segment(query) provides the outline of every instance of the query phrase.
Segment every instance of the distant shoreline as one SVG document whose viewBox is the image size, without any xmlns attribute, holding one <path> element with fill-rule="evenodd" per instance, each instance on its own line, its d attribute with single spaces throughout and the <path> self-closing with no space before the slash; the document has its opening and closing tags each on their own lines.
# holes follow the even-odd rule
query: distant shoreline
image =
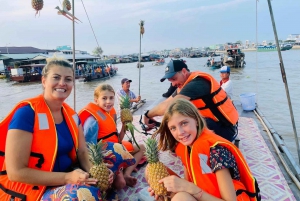
<svg viewBox="0 0 300 201">
<path fill-rule="evenodd" d="M 256 48 L 250 48 L 246 49 L 242 49 L 243 52 L 249 52 L 256 51 Z M 294 47 L 290 50 L 299 50 L 300 49 L 300 45 L 296 45 L 298 46 L 292 46 Z M 218 51 L 217 49 L 216 53 L 225 53 L 225 51 Z"/>
</svg>

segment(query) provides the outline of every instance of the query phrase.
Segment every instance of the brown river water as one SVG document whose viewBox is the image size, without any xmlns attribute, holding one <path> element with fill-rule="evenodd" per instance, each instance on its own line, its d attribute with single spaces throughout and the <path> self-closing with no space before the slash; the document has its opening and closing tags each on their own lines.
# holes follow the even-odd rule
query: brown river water
<svg viewBox="0 0 300 201">
<path fill-rule="evenodd" d="M 282 135 L 290 150 L 296 159 L 296 147 L 286 93 L 285 86 L 282 81 L 277 52 L 245 52 L 245 56 L 246 66 L 243 68 L 231 69 L 231 77 L 234 87 L 234 93 L 233 100 L 239 105 L 239 95 L 243 93 L 252 92 L 256 94 L 256 99 L 258 106 L 271 124 L 280 135 Z M 94 81 L 87 83 L 76 81 L 76 111 L 78 111 L 89 102 L 93 100 L 93 89 L 100 83 L 106 82 L 112 85 L 117 91 L 121 86 L 121 79 L 125 77 L 132 80 L 131 86 L 131 90 L 137 94 L 140 89 L 142 99 L 149 101 L 154 101 L 161 97 L 162 94 L 167 91 L 169 84 L 168 80 L 162 83 L 159 81 L 163 74 L 166 65 L 160 66 L 155 66 L 150 62 L 144 63 L 145 67 L 141 68 L 140 87 L 139 86 L 139 70 L 136 66 L 136 63 L 120 64 L 115 64 L 119 69 L 116 76 L 109 79 L 98 81 Z M 6 116 L 16 103 L 23 99 L 35 96 L 42 93 L 42 88 L 41 83 L 15 83 L 0 79 L 0 121 Z M 289 50 L 282 53 L 285 68 L 295 121 L 298 133 L 300 136 L 300 91 L 299 87 L 300 83 L 300 50 Z M 218 80 L 220 80 L 218 69 L 214 70 L 205 66 L 207 58 L 183 58 L 191 71 L 199 70 L 210 73 Z M 70 105 L 74 107 L 74 90 L 67 100 Z M 218 56 L 215 61 L 221 60 Z M 171 59 L 167 58 L 166 63 Z"/>
</svg>

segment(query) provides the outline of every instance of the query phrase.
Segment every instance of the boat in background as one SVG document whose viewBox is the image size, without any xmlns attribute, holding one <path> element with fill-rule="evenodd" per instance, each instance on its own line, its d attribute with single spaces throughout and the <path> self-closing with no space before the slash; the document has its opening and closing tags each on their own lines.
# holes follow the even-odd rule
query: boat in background
<svg viewBox="0 0 300 201">
<path fill-rule="evenodd" d="M 165 63 L 165 59 L 164 58 L 160 58 L 160 59 L 155 60 L 155 62 L 151 64 L 157 66 L 158 66 L 166 64 Z"/>
<path fill-rule="evenodd" d="M 37 81 L 41 81 L 42 72 L 43 68 L 46 64 L 26 64 L 28 65 L 23 65 L 16 67 L 18 68 L 13 68 L 10 70 L 11 72 L 10 80 L 12 81 L 21 82 L 28 82 Z"/>
<path fill-rule="evenodd" d="M 144 67 L 144 64 L 140 63 L 141 64 L 137 63 L 137 68 L 142 67 L 140 68 Z"/>
<path fill-rule="evenodd" d="M 258 46 L 257 47 L 257 51 L 260 52 L 273 51 L 277 51 L 277 46 L 275 45 L 270 45 L 262 46 L 264 45 L 260 45 Z M 292 49 L 293 46 L 292 45 L 287 43 L 284 43 L 280 45 L 280 50 L 283 51 Z"/>
</svg>

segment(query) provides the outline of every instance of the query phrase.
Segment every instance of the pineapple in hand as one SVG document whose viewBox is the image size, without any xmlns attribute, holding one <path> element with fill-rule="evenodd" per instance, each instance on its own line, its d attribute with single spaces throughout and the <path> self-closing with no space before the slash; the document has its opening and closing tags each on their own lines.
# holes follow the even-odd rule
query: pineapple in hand
<svg viewBox="0 0 300 201">
<path fill-rule="evenodd" d="M 148 138 L 145 143 L 146 143 L 146 149 L 145 154 L 147 158 L 148 163 L 147 168 L 147 172 L 148 182 L 150 186 L 154 191 L 155 195 L 162 196 L 163 196 L 166 201 L 167 199 L 167 189 L 165 188 L 163 183 L 159 183 L 158 181 L 170 175 L 166 167 L 163 163 L 159 161 L 159 156 L 158 145 L 156 139 L 150 138 Z"/>
<path fill-rule="evenodd" d="M 97 187 L 101 189 L 102 194 L 104 192 L 110 187 L 109 180 L 110 171 L 106 165 L 103 160 L 105 155 L 106 151 L 107 144 L 101 140 L 97 144 L 91 143 L 87 143 L 88 147 L 89 159 L 93 165 L 89 171 L 90 175 L 94 178 L 98 180 Z"/>
<path fill-rule="evenodd" d="M 123 97 L 121 97 L 120 102 L 120 109 L 121 107 L 120 116 L 121 121 L 125 126 L 125 133 L 128 129 L 129 130 L 132 136 L 134 142 L 137 146 L 140 150 L 140 148 L 134 136 L 134 130 L 135 130 L 140 133 L 140 131 L 138 131 L 132 123 L 133 119 L 132 112 L 131 114 L 130 107 L 130 97 L 127 95 Z"/>
</svg>

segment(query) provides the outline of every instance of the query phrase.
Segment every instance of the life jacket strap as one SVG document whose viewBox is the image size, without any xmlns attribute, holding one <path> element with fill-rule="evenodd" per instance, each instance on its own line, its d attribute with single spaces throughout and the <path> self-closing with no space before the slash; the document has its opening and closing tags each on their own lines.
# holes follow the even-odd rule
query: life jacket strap
<svg viewBox="0 0 300 201">
<path fill-rule="evenodd" d="M 254 177 L 255 181 L 255 193 L 250 192 L 246 190 L 238 189 L 236 192 L 236 196 L 237 196 L 243 193 L 246 193 L 249 197 L 256 198 L 257 201 L 261 201 L 261 199 L 260 190 L 256 179 Z"/>
<path fill-rule="evenodd" d="M 11 199 L 9 200 L 13 201 L 16 199 L 14 198 L 18 198 L 22 200 L 20 201 L 26 201 L 26 195 L 24 194 L 18 193 L 14 191 L 10 190 L 6 188 L 0 184 L 0 190 L 4 191 L 6 194 L 11 195 Z"/>
<path fill-rule="evenodd" d="M 39 158 L 38 161 L 39 162 L 35 165 L 37 168 L 41 168 L 43 163 L 45 162 L 45 160 L 43 154 L 32 152 L 31 151 L 30 156 L 34 157 Z"/>
<path fill-rule="evenodd" d="M 98 142 L 101 140 L 103 140 L 109 138 L 114 135 L 116 135 L 118 138 L 118 133 L 117 132 L 113 132 L 101 138 L 97 139 L 97 143 Z"/>
</svg>

